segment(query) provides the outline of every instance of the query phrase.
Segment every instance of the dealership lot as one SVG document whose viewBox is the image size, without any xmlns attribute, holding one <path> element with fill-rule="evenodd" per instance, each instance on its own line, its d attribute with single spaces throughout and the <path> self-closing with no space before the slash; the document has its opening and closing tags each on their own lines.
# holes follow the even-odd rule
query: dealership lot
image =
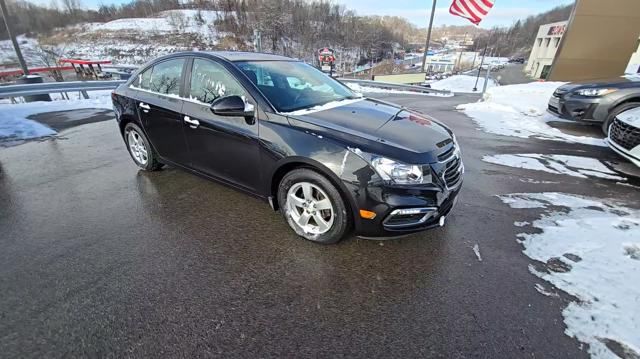
<svg viewBox="0 0 640 359">
<path fill-rule="evenodd" d="M 300 240 L 267 204 L 226 187 L 172 168 L 153 173 L 140 173 L 129 158 L 113 120 L 64 129 L 59 139 L 0 149 L 0 247 L 0 348 L 8 357 L 117 356 L 285 356 L 298 352 L 300 356 L 399 357 L 419 356 L 462 357 L 587 357 L 587 348 L 566 335 L 562 311 L 574 299 L 531 274 L 530 264 L 539 265 L 523 254 L 516 236 L 524 230 L 513 223 L 538 220 L 543 209 L 511 208 L 496 196 L 517 193 L 557 192 L 606 199 L 637 209 L 640 199 L 639 182 L 634 173 L 624 174 L 625 182 L 590 176 L 583 177 L 505 166 L 481 160 L 486 156 L 525 154 L 580 156 L 600 159 L 613 168 L 626 168 L 623 160 L 606 147 L 494 135 L 477 129 L 468 116 L 454 110 L 457 104 L 477 101 L 478 96 L 464 95 L 448 98 L 401 95 L 376 95 L 381 98 L 431 114 L 453 128 L 462 147 L 467 175 L 460 198 L 445 227 L 403 238 L 380 241 L 352 238 L 333 246 L 321 246 Z M 581 136 L 597 136 L 597 130 L 561 122 L 562 131 Z M 621 351 L 619 344 L 606 342 L 609 350 Z"/>
</svg>

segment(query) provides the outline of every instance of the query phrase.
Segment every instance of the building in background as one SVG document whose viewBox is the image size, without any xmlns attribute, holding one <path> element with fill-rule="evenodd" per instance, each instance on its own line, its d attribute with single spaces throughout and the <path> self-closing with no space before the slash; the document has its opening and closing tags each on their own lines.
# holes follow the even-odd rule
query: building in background
<svg viewBox="0 0 640 359">
<path fill-rule="evenodd" d="M 638 47 L 638 39 L 640 35 L 640 0 L 576 0 L 564 34 L 561 40 L 553 63 L 546 79 L 553 81 L 575 81 L 611 78 L 623 75 L 629 64 L 631 57 Z"/>
<path fill-rule="evenodd" d="M 612 78 L 628 73 L 640 73 L 640 0 L 576 0 L 569 20 L 540 26 L 525 70 L 532 78 L 556 81 L 575 81 Z"/>
<path fill-rule="evenodd" d="M 637 48 L 636 50 L 632 55 L 625 72 L 629 74 L 640 73 L 640 36 L 637 43 Z"/>
<path fill-rule="evenodd" d="M 567 27 L 568 21 L 562 21 L 540 26 L 536 38 L 532 47 L 531 53 L 525 69 L 532 78 L 541 79 L 547 78 L 554 60 L 562 38 Z"/>
</svg>

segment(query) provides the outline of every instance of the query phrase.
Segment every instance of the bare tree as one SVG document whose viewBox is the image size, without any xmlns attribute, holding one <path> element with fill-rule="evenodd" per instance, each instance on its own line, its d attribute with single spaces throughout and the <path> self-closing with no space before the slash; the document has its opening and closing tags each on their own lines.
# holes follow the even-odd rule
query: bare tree
<svg viewBox="0 0 640 359">
<path fill-rule="evenodd" d="M 51 45 L 39 44 L 35 49 L 35 53 L 41 63 L 50 68 L 54 68 L 59 67 L 60 61 L 63 57 L 65 52 L 65 48 L 59 48 L 55 46 Z M 62 74 L 59 69 L 49 71 L 50 75 L 54 78 L 55 81 L 60 82 L 64 81 Z"/>
<path fill-rule="evenodd" d="M 178 32 L 184 32 L 185 29 L 187 25 L 187 20 L 183 12 L 179 11 L 170 11 L 169 14 L 168 21 L 171 26 Z"/>
</svg>

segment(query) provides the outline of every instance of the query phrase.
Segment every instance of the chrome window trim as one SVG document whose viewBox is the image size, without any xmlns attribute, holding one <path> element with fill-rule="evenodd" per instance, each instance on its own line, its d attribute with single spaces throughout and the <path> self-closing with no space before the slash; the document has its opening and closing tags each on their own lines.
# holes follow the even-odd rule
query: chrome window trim
<svg viewBox="0 0 640 359">
<path fill-rule="evenodd" d="M 169 98 L 174 99 L 186 100 L 186 99 L 178 95 L 166 94 L 161 93 L 145 89 L 135 86 L 132 84 L 128 86 L 128 88 L 134 90 L 144 92 Z"/>
</svg>

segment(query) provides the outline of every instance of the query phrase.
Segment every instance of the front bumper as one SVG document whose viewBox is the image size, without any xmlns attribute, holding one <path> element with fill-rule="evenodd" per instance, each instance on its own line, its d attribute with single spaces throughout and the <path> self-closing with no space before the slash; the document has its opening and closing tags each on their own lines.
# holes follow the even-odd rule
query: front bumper
<svg viewBox="0 0 640 359">
<path fill-rule="evenodd" d="M 460 170 L 460 177 L 456 184 L 453 188 L 444 187 L 401 187 L 369 186 L 365 188 L 349 186 L 355 202 L 359 208 L 375 212 L 377 216 L 372 219 L 356 218 L 355 225 L 356 235 L 366 237 L 394 237 L 440 227 L 445 224 L 445 217 L 449 215 L 455 205 L 462 186 L 464 169 L 462 164 Z"/>
<path fill-rule="evenodd" d="M 552 114 L 566 120 L 587 122 L 592 123 L 600 123 L 604 122 L 608 113 L 608 108 L 605 98 L 597 97 L 592 98 L 588 97 L 574 96 L 570 94 L 563 96 L 552 96 L 548 103 L 547 111 Z"/>
<path fill-rule="evenodd" d="M 617 118 L 610 128 L 606 142 L 610 148 L 640 168 L 640 146 L 638 138 L 640 135 L 640 129 L 627 125 L 622 124 Z M 621 125 L 626 126 L 625 128 L 621 128 Z"/>
<path fill-rule="evenodd" d="M 633 156 L 630 151 L 626 150 L 619 146 L 614 142 L 607 138 L 606 141 L 610 148 L 620 155 L 627 159 L 635 165 L 639 167 L 640 167 L 640 158 L 638 157 Z M 638 152 L 640 152 L 640 149 L 638 149 Z"/>
</svg>

